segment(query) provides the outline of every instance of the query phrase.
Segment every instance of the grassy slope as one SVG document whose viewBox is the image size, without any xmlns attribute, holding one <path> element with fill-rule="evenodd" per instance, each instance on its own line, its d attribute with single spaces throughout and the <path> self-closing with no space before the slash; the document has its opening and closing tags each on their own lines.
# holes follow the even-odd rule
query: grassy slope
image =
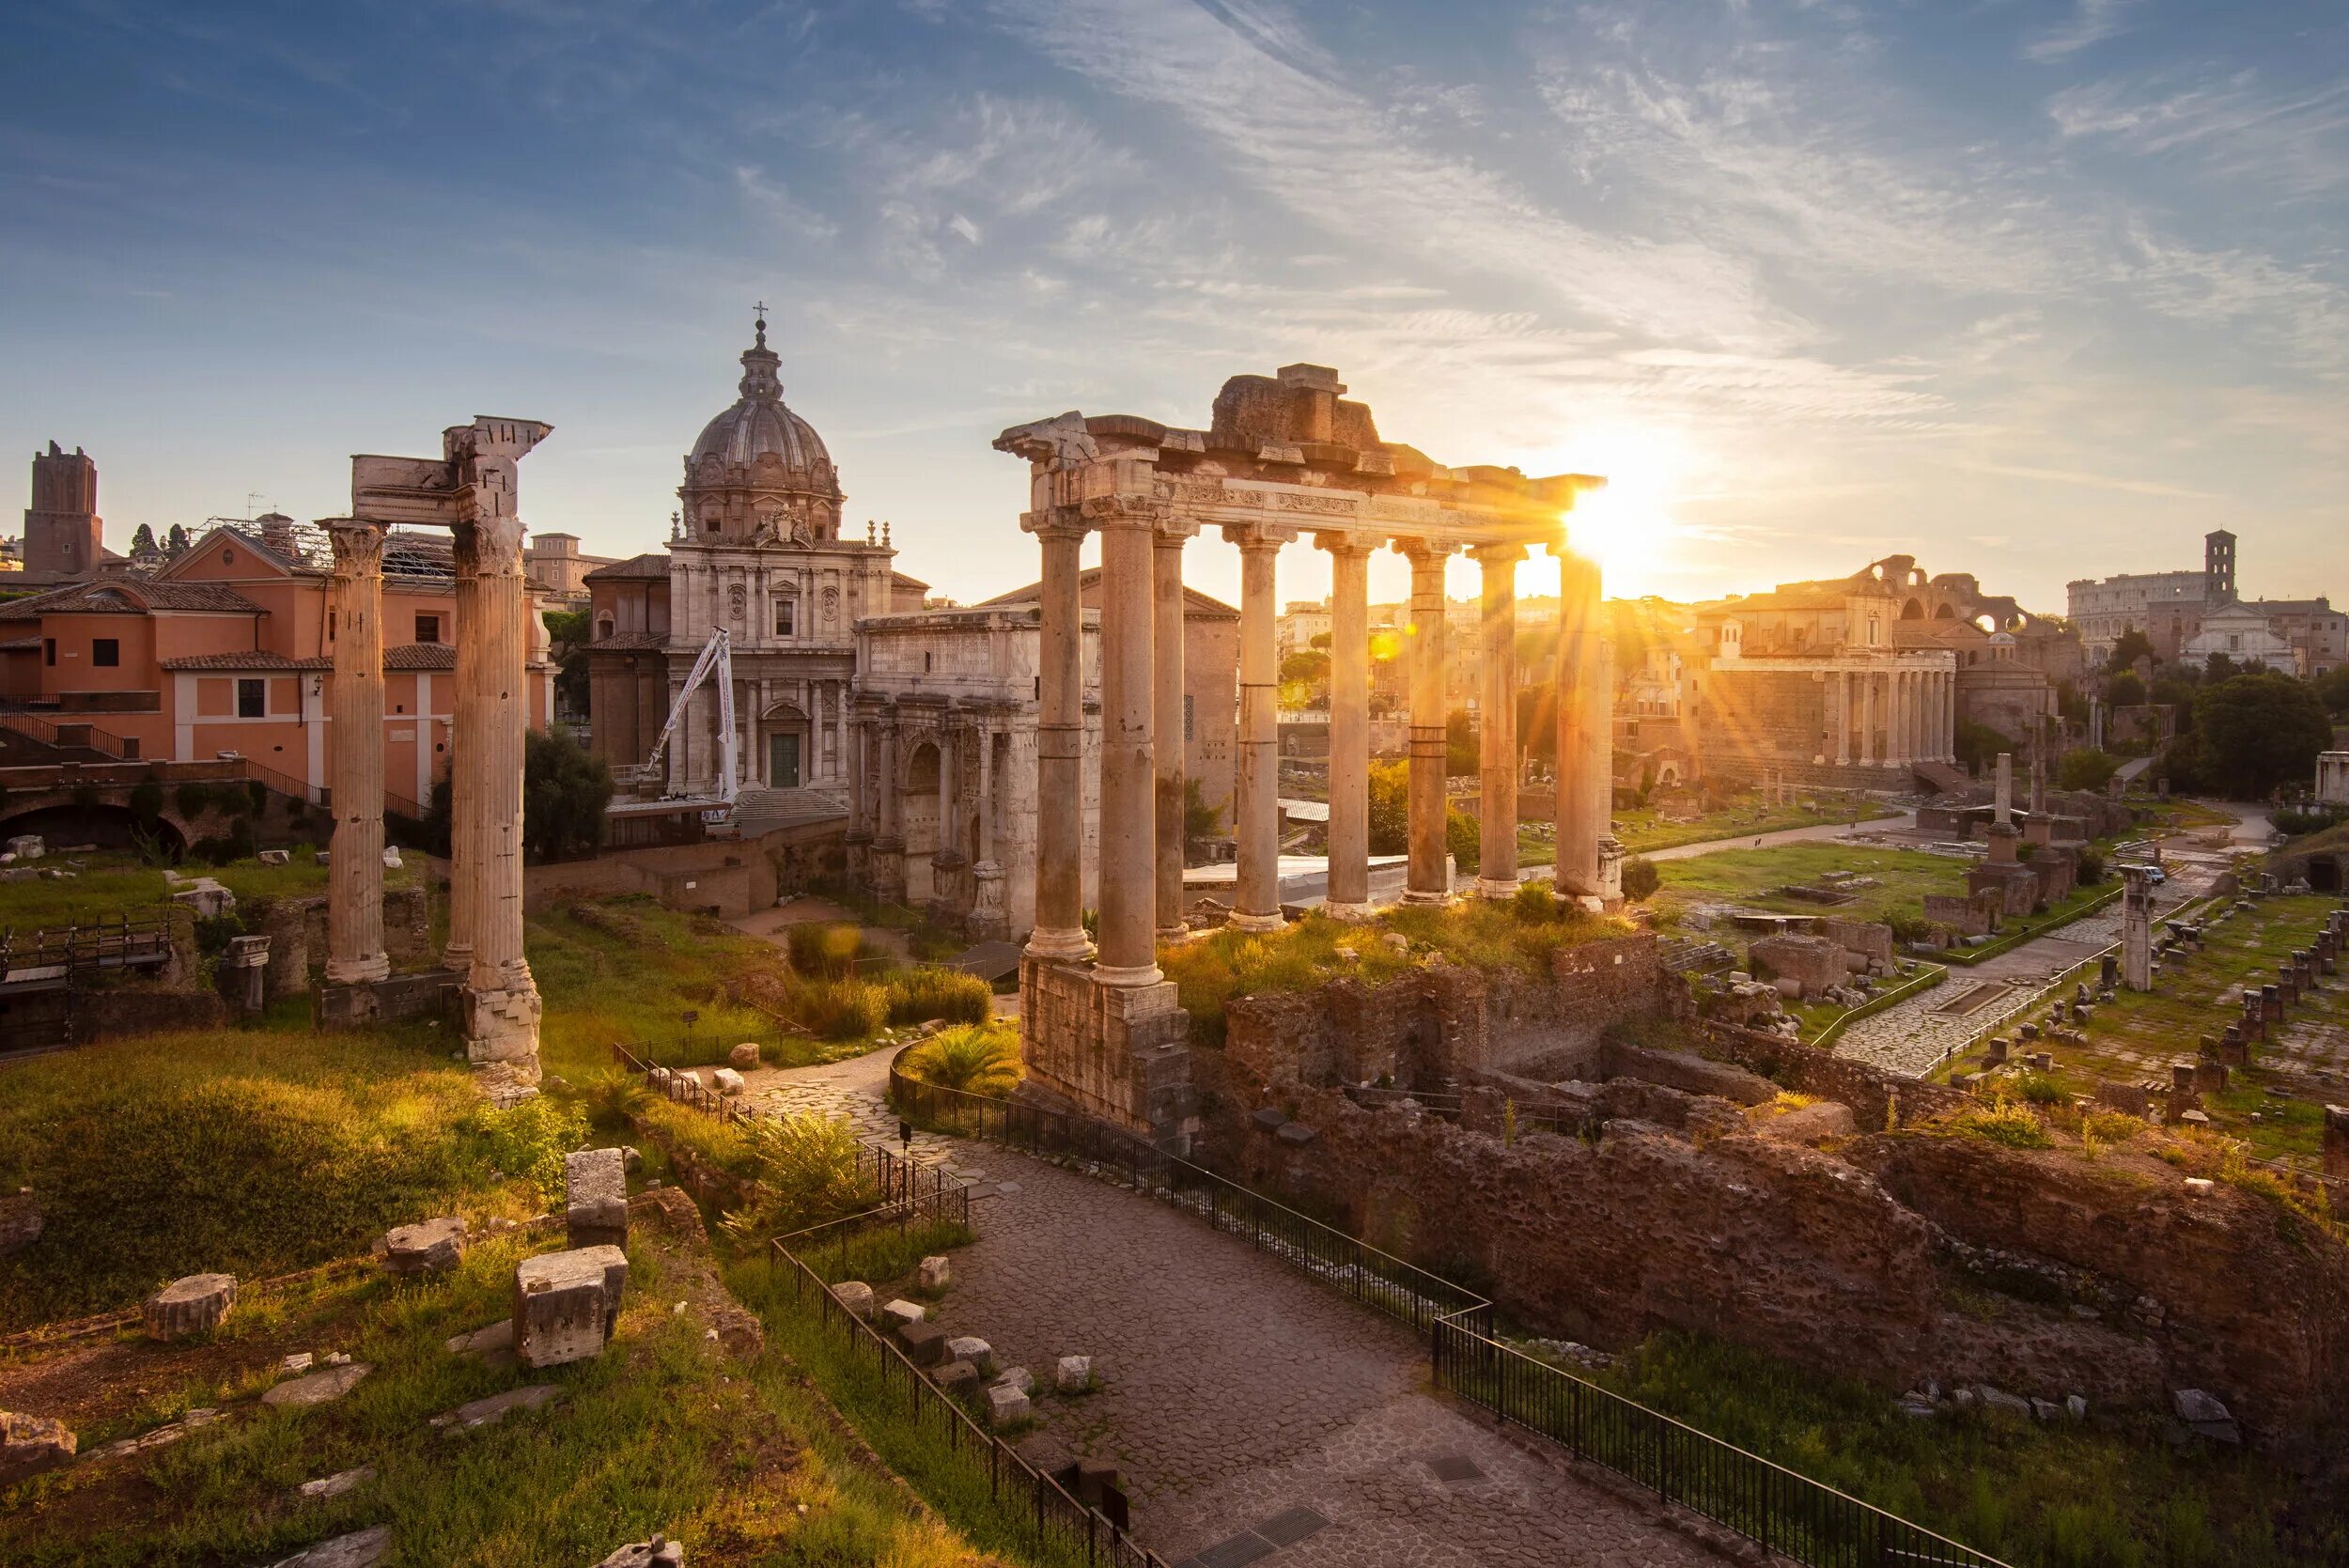
<svg viewBox="0 0 2349 1568">
<path fill-rule="evenodd" d="M 659 1529 L 686 1543 L 696 1564 L 897 1563 L 909 1568 L 943 1568 L 974 1560 L 947 1529 L 922 1519 L 893 1483 L 854 1462 L 786 1358 L 770 1351 L 744 1367 L 702 1336 L 703 1319 L 669 1310 L 689 1286 L 663 1277 L 664 1255 L 641 1233 L 631 1241 L 631 1292 L 614 1349 L 600 1359 L 534 1374 L 447 1354 L 442 1342 L 498 1318 L 506 1309 L 513 1263 L 530 1248 L 510 1239 L 478 1243 L 453 1279 L 400 1285 L 366 1272 L 316 1296 L 294 1319 L 233 1315 L 220 1343 L 222 1363 L 242 1369 L 170 1392 L 163 1410 L 203 1402 L 231 1408 L 232 1417 L 144 1460 L 81 1466 L 30 1483 L 0 1514 L 0 1560 L 31 1568 L 270 1561 L 326 1536 L 389 1519 L 397 1524 L 393 1565 L 439 1568 L 574 1568 Z M 250 1402 L 285 1349 L 339 1346 L 379 1369 L 344 1401 L 307 1411 L 270 1411 Z M 534 1380 L 561 1384 L 565 1405 L 453 1439 L 426 1424 L 439 1411 Z M 297 1503 L 287 1496 L 301 1482 L 366 1464 L 378 1475 L 339 1499 Z M 163 1414 L 150 1403 L 132 1427 Z"/>
</svg>

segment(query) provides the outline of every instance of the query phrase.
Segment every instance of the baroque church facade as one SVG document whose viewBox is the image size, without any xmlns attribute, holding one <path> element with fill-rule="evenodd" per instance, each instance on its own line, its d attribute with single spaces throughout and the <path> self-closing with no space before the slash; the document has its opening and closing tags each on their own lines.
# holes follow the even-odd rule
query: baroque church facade
<svg viewBox="0 0 2349 1568">
<path fill-rule="evenodd" d="M 865 616 L 922 608 L 926 584 L 894 571 L 894 550 L 867 524 L 862 539 L 843 531 L 844 492 L 827 449 L 814 428 L 783 401 L 779 355 L 768 347 L 763 315 L 753 346 L 742 354 L 738 400 L 708 422 L 687 455 L 667 551 L 666 628 L 639 635 L 661 642 L 672 704 L 715 629 L 730 633 L 739 766 L 744 788 L 823 791 L 847 806 L 853 765 L 854 628 Z M 719 787 L 719 706 L 713 682 L 695 695 L 666 758 L 667 788 L 674 794 L 707 795 Z M 658 730 L 666 704 L 659 713 L 639 712 L 630 731 Z M 606 751 L 614 763 L 642 761 L 649 743 L 626 758 Z M 614 738 L 633 750 L 640 735 Z"/>
</svg>

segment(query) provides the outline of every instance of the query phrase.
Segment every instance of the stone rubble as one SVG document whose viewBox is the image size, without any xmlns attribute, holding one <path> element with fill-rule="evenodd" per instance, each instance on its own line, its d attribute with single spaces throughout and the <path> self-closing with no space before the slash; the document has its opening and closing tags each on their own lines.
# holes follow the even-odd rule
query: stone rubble
<svg viewBox="0 0 2349 1568">
<path fill-rule="evenodd" d="M 615 1327 L 629 1272 L 626 1255 L 618 1247 L 603 1245 L 537 1256 L 518 1264 L 513 1287 L 513 1338 L 516 1356 L 526 1366 L 540 1368 L 599 1357 Z"/>
<path fill-rule="evenodd" d="M 352 1362 L 333 1366 L 274 1386 L 261 1395 L 261 1404 L 273 1407 L 308 1407 L 334 1402 L 345 1396 L 374 1370 L 368 1363 Z"/>
<path fill-rule="evenodd" d="M 454 1436 L 498 1423 L 516 1409 L 534 1410 L 565 1398 L 564 1390 L 559 1386 L 543 1384 L 525 1386 L 465 1404 L 432 1419 L 428 1424 Z"/>
<path fill-rule="evenodd" d="M 459 1217 L 443 1217 L 393 1229 L 383 1237 L 381 1249 L 387 1272 L 402 1276 L 447 1272 L 457 1265 L 466 1238 L 467 1223 Z"/>
<path fill-rule="evenodd" d="M 668 1541 L 661 1534 L 657 1534 L 648 1542 L 632 1544 L 620 1547 L 601 1561 L 597 1568 L 682 1568 L 685 1559 L 681 1544 Z"/>
<path fill-rule="evenodd" d="M 0 1490 L 29 1477 L 66 1463 L 75 1457 L 77 1436 L 60 1422 L 45 1417 L 0 1411 Z"/>
<path fill-rule="evenodd" d="M 384 1559 L 392 1545 L 389 1526 L 375 1526 L 366 1529 L 333 1538 L 274 1564 L 272 1568 L 373 1568 Z"/>
<path fill-rule="evenodd" d="M 143 1322 L 149 1337 L 165 1342 L 216 1330 L 234 1306 L 238 1283 L 231 1274 L 209 1273 L 180 1278 L 148 1298 L 143 1307 Z"/>
<path fill-rule="evenodd" d="M 341 1496 L 372 1481 L 377 1473 L 373 1466 L 364 1466 L 301 1483 L 296 1489 L 296 1495 L 303 1499 L 323 1500 Z"/>
<path fill-rule="evenodd" d="M 1086 1392 L 1092 1382 L 1092 1359 L 1089 1356 L 1070 1355 L 1059 1358 L 1055 1370 L 1055 1389 L 1059 1393 L 1073 1394 Z"/>
</svg>

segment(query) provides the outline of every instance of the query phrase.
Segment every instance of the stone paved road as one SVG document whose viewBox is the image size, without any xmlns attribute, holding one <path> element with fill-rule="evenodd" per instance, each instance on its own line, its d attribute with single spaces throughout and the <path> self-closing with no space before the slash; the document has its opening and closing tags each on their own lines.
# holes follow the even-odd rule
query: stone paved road
<svg viewBox="0 0 2349 1568">
<path fill-rule="evenodd" d="M 1257 1561 L 1234 1536 L 1304 1507 L 1329 1523 L 1262 1559 L 1271 1568 L 1587 1564 L 1641 1568 L 1718 1563 L 1708 1550 L 1638 1509 L 1473 1422 L 1460 1407 L 1425 1390 L 1425 1349 L 1412 1333 L 1159 1201 L 996 1147 L 983 1151 L 999 1188 L 975 1213 L 980 1240 L 956 1255 L 956 1281 L 935 1316 L 953 1331 L 988 1338 L 1003 1365 L 1026 1365 L 1047 1385 L 1060 1355 L 1091 1354 L 1101 1389 L 1078 1399 L 1041 1398 L 1036 1455 L 1112 1458 L 1125 1471 L 1139 1537 L 1173 1563 Z"/>
</svg>

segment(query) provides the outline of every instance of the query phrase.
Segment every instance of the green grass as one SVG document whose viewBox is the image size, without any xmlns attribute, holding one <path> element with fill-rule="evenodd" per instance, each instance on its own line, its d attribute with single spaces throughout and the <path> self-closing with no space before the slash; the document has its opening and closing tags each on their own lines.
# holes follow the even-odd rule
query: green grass
<svg viewBox="0 0 2349 1568">
<path fill-rule="evenodd" d="M 477 1243 L 452 1279 L 402 1285 L 365 1273 L 313 1305 L 309 1323 L 229 1324 L 230 1342 L 278 1339 L 252 1345 L 257 1361 L 287 1344 L 340 1345 L 378 1370 L 343 1401 L 303 1412 L 247 1406 L 145 1460 L 71 1468 L 28 1483 L 0 1514 L 0 1560 L 23 1568 L 269 1562 L 330 1535 L 386 1521 L 394 1526 L 393 1564 L 437 1568 L 574 1568 L 660 1529 L 686 1544 L 691 1561 L 777 1565 L 885 1561 L 927 1568 L 969 1561 L 967 1549 L 941 1525 L 922 1519 L 888 1479 L 855 1462 L 790 1363 L 771 1350 L 744 1367 L 704 1338 L 697 1315 L 674 1316 L 661 1254 L 640 1234 L 631 1244 L 630 1298 L 613 1348 L 599 1359 L 531 1374 L 447 1354 L 442 1343 L 509 1311 L 512 1265 L 526 1249 L 510 1240 Z M 534 1380 L 562 1385 L 565 1403 L 461 1437 L 445 1436 L 426 1422 L 454 1405 Z M 377 1478 L 331 1502 L 286 1502 L 300 1482 L 366 1464 Z M 222 1390 L 212 1384 L 175 1391 L 176 1402 L 215 1401 Z M 249 1394 L 265 1376 L 228 1390 Z"/>
<path fill-rule="evenodd" d="M 72 878 L 0 883 L 0 927 L 27 931 L 38 927 L 153 915 L 168 905 L 171 890 L 159 867 L 146 866 L 127 852 L 109 850 L 69 856 L 53 852 L 32 865 L 45 869 L 79 869 Z M 248 859 L 214 868 L 193 862 L 178 868 L 183 877 L 210 877 L 228 887 L 241 905 L 257 898 L 321 896 L 325 893 L 328 868 L 316 864 L 308 847 L 296 846 L 284 866 Z M 407 886 L 418 874 L 413 865 L 384 873 L 386 888 Z"/>
<path fill-rule="evenodd" d="M 1509 905 L 1470 898 L 1441 906 L 1396 906 L 1369 923 L 1344 923 L 1315 912 L 1275 932 L 1254 934 L 1229 928 L 1159 949 L 1160 969 L 1177 985 L 1180 1003 L 1190 1015 L 1192 1038 L 1203 1044 L 1221 1044 L 1227 1002 L 1239 996 L 1300 991 L 1346 977 L 1374 986 L 1423 966 L 1435 957 L 1479 970 L 1538 972 L 1559 949 L 1627 933 L 1633 928 L 1621 920 L 1562 912 L 1537 889 L 1534 896 Z M 1399 934 L 1408 944 L 1400 953 L 1386 939 Z"/>
<path fill-rule="evenodd" d="M 1861 847 L 1837 842 L 1786 844 L 1759 849 L 1725 849 L 1693 858 L 1657 862 L 1663 885 L 1653 901 L 1662 910 L 1677 909 L 1694 902 L 1733 903 L 1764 910 L 1880 921 L 1895 915 L 1917 919 L 1926 893 L 1963 893 L 1969 862 L 1922 851 Z M 1849 904 L 1825 905 L 1780 895 L 1774 890 L 1790 884 L 1814 885 L 1822 873 L 1850 871 L 1879 880 L 1880 886 L 1857 890 Z"/>
<path fill-rule="evenodd" d="M 1828 1376 L 1707 1337 L 1666 1333 L 1651 1339 L 1595 1380 L 1715 1436 L 2022 1568 L 2270 1568 L 2333 1560 L 2349 1548 L 2349 1518 L 2341 1506 L 2256 1455 L 2166 1443 L 2159 1414 L 2147 1414 L 2043 1425 L 1982 1410 L 1921 1421 L 1899 1414 L 1882 1390 L 1855 1379 Z"/>
<path fill-rule="evenodd" d="M 1902 814 L 1875 800 L 1817 800 L 1807 806 L 1797 801 L 1777 806 L 1764 802 L 1758 792 L 1687 821 L 1667 821 L 1654 807 L 1620 808 L 1613 813 L 1614 833 L 1629 853 L 1795 829 L 1881 819 Z"/>
</svg>

